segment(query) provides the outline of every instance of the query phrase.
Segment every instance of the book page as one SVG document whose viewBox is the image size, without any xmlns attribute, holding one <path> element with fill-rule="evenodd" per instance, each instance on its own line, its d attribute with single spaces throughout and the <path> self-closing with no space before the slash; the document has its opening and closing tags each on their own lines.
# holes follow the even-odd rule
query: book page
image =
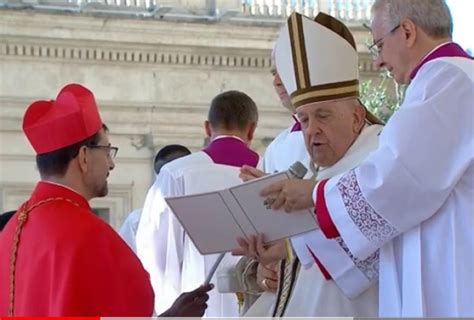
<svg viewBox="0 0 474 320">
<path fill-rule="evenodd" d="M 213 192 L 202 193 L 186 196 L 167 198 L 165 200 L 201 254 L 206 254 L 230 251 L 238 247 L 236 240 L 239 236 L 244 238 L 257 233 L 263 233 L 267 242 L 274 241 L 316 229 L 317 225 L 314 215 L 311 210 L 303 210 L 289 214 L 281 210 L 276 211 L 266 208 L 264 203 L 265 199 L 258 194 L 265 187 L 275 182 L 288 178 L 287 174 L 283 172 L 267 176 L 238 185 L 231 188 Z"/>
<path fill-rule="evenodd" d="M 207 193 L 181 197 L 167 198 L 166 201 L 173 212 L 201 254 L 208 254 L 229 251 L 238 247 L 238 245 L 236 241 L 237 237 L 246 237 L 243 231 L 235 220 L 227 205 L 223 200 L 221 195 L 217 192 Z"/>
<path fill-rule="evenodd" d="M 188 196 L 183 196 L 165 199 L 176 217 L 201 254 L 218 253 L 218 252 L 229 251 L 237 247 L 236 237 L 246 237 L 235 221 L 226 203 L 218 192 L 226 188 L 241 184 L 242 180 L 239 178 L 240 168 L 225 165 L 213 164 L 199 166 L 193 166 L 190 168 L 184 168 L 185 172 L 183 180 L 185 192 Z"/>
<path fill-rule="evenodd" d="M 239 206 L 253 226 L 259 233 L 263 233 L 267 242 L 273 241 L 313 230 L 318 227 L 314 214 L 309 209 L 286 213 L 284 209 L 276 210 L 268 209 L 264 203 L 266 199 L 258 194 L 261 190 L 275 182 L 288 179 L 286 172 L 267 176 L 233 187 L 229 189 L 239 204 Z"/>
</svg>

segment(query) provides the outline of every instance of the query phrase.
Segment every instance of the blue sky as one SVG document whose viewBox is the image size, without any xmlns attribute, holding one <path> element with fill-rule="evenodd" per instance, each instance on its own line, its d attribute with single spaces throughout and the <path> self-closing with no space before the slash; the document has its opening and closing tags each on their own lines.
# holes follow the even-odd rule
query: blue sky
<svg viewBox="0 0 474 320">
<path fill-rule="evenodd" d="M 454 28 L 453 39 L 466 49 L 470 49 L 469 50 L 472 55 L 474 52 L 474 16 L 473 18 L 474 10 L 474 0 L 445 0 L 450 8 L 454 23 Z"/>
</svg>

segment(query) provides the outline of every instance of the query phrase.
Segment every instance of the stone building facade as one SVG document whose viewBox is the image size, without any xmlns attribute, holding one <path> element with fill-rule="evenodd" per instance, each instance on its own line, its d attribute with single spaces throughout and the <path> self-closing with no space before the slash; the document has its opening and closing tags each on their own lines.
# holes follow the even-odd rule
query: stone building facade
<svg viewBox="0 0 474 320">
<path fill-rule="evenodd" d="M 119 227 L 127 213 L 142 206 L 148 188 L 153 181 L 152 161 L 156 151 L 166 144 L 180 143 L 196 151 L 203 146 L 204 139 L 203 122 L 206 118 L 209 101 L 218 93 L 233 89 L 247 93 L 256 101 L 260 111 L 260 120 L 253 146 L 261 152 L 277 133 L 291 123 L 291 117 L 280 105 L 271 83 L 270 66 L 270 52 L 280 26 L 284 23 L 287 7 L 267 5 L 264 1 L 258 2 L 222 1 L 219 5 L 212 1 L 184 0 L 164 3 L 159 6 L 152 2 L 81 2 L 54 0 L 47 2 L 34 0 L 26 1 L 4 1 L 0 3 L 0 211 L 12 210 L 25 200 L 39 177 L 34 161 L 34 154 L 21 131 L 22 116 L 28 104 L 35 99 L 52 99 L 64 84 L 74 82 L 85 84 L 95 93 L 103 119 L 111 130 L 111 144 L 119 147 L 116 166 L 109 178 L 109 196 L 91 201 L 95 210 L 115 228 Z M 341 2 L 358 3 L 358 12 L 335 11 L 335 4 L 342 1 L 315 1 L 317 5 L 325 4 L 327 12 L 345 14 L 354 33 L 360 50 L 362 79 L 377 78 L 364 45 L 370 34 L 361 26 L 367 16 L 359 17 L 370 1 L 348 1 Z"/>
</svg>

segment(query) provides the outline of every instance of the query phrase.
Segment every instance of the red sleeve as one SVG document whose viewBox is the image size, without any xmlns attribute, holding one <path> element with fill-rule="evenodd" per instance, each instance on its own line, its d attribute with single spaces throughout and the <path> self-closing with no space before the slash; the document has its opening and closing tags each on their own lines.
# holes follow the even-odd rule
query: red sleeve
<svg viewBox="0 0 474 320">
<path fill-rule="evenodd" d="M 315 209 L 315 214 L 322 232 L 329 239 L 338 237 L 340 235 L 337 229 L 332 220 L 328 210 L 326 204 L 324 193 L 324 187 L 329 179 L 321 180 L 317 187 L 317 193 Z"/>
</svg>

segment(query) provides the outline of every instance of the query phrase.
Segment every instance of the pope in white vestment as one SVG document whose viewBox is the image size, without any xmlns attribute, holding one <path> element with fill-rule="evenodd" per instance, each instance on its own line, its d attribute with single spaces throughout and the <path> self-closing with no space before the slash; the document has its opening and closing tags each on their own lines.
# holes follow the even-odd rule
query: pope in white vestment
<svg viewBox="0 0 474 320">
<path fill-rule="evenodd" d="M 300 262 L 302 266 L 298 269 L 290 296 L 284 307 L 283 315 L 290 317 L 309 317 L 320 316 L 324 317 L 343 316 L 375 317 L 378 313 L 377 297 L 378 293 L 376 282 L 377 271 L 369 280 L 364 279 L 364 274 L 357 269 L 355 263 L 337 241 L 328 241 L 319 231 L 313 233 L 311 241 L 314 251 L 318 256 L 318 260 L 323 255 L 331 256 L 333 263 L 337 264 L 353 273 L 358 273 L 358 277 L 366 281 L 366 285 L 369 289 L 355 295 L 347 294 L 340 289 L 335 281 L 325 278 L 320 268 L 316 265 L 314 258 L 306 247 L 306 242 L 308 235 L 292 238 L 293 246 L 298 249 Z M 367 157 L 378 145 L 378 137 L 383 127 L 378 124 L 365 127 L 357 139 L 341 160 L 329 168 L 320 167 L 317 176 L 320 179 L 332 177 L 357 165 Z M 277 295 L 266 291 L 254 304 L 245 315 L 246 317 L 267 316 L 272 316 L 277 309 Z M 378 259 L 372 261 L 372 268 L 377 269 Z"/>
<path fill-rule="evenodd" d="M 218 190 L 240 184 L 239 169 L 242 165 L 257 166 L 260 157 L 246 145 L 250 142 L 244 141 L 241 137 L 230 135 L 218 135 L 218 132 L 234 129 L 233 122 L 225 124 L 233 128 L 225 128 L 222 124 L 210 124 L 215 127 L 211 133 L 212 140 L 208 146 L 203 150 L 173 161 L 163 166 L 153 185 L 147 195 L 137 233 L 137 253 L 145 268 L 149 272 L 153 288 L 155 292 L 155 310 L 157 314 L 169 307 L 180 293 L 189 291 L 198 286 L 203 284 L 211 268 L 218 256 L 217 254 L 203 256 L 198 251 L 165 202 L 163 198 Z M 238 316 L 238 301 L 235 294 L 221 294 L 214 290 L 209 293 L 208 307 L 205 316 L 210 317 L 227 317 Z M 257 117 L 256 107 L 252 100 L 254 119 L 244 119 L 247 124 L 241 135 L 251 138 L 255 129 Z M 221 265 L 233 264 L 237 258 L 227 255 Z M 223 97 L 220 103 L 214 102 L 210 107 L 223 105 L 232 98 Z M 228 107 L 227 112 L 238 112 Z M 222 116 L 226 111 L 215 113 Z M 249 101 L 239 103 L 250 105 Z M 216 282 L 214 277 L 210 282 Z"/>
</svg>

